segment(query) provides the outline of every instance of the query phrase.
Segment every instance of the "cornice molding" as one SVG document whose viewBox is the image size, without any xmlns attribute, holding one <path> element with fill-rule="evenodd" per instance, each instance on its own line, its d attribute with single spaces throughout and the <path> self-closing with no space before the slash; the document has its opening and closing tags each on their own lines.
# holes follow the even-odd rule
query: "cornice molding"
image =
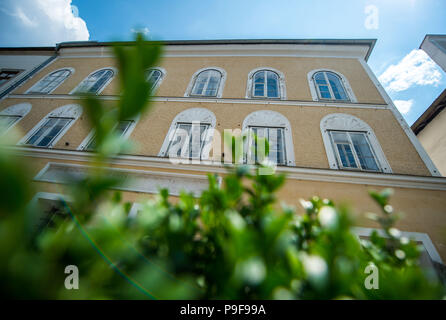
<svg viewBox="0 0 446 320">
<path fill-rule="evenodd" d="M 442 177 L 433 177 L 377 173 L 353 172 L 341 170 L 305 168 L 299 167 L 277 167 L 277 172 L 287 174 L 288 179 L 299 180 L 340 183 L 355 184 L 388 187 L 396 187 L 414 189 L 437 190 L 446 191 L 446 178 Z M 145 168 L 152 168 L 198 172 L 223 174 L 227 172 L 226 165 L 212 163 L 202 164 L 172 164 L 168 158 L 141 156 L 121 155 L 111 159 L 110 164 L 124 166 L 131 166 Z M 37 158 L 68 161 L 85 162 L 91 161 L 94 154 L 89 152 L 34 148 L 30 147 L 7 147 L 12 151 L 18 155 Z"/>
<path fill-rule="evenodd" d="M 370 103 L 335 102 L 318 102 L 306 100 L 274 100 L 258 99 L 250 98 L 252 99 L 222 98 L 208 98 L 186 97 L 164 97 L 158 96 L 152 98 L 153 101 L 160 102 L 176 102 L 199 103 L 213 103 L 232 104 L 236 103 L 245 104 L 268 105 L 276 105 L 309 107 L 316 106 L 323 107 L 346 108 L 378 109 L 388 109 L 388 104 Z M 82 100 L 80 96 L 66 94 L 48 95 L 11 94 L 7 98 L 16 99 L 49 99 L 72 100 Z M 115 101 L 120 99 L 120 96 L 116 95 L 98 95 L 97 98 L 103 100 L 111 100 Z"/>
</svg>

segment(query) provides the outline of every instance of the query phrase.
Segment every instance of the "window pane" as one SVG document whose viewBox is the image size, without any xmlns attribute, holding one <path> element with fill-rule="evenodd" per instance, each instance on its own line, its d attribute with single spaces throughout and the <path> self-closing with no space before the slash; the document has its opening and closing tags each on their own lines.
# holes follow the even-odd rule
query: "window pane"
<svg viewBox="0 0 446 320">
<path fill-rule="evenodd" d="M 219 77 L 215 76 L 211 76 L 209 80 L 205 95 L 210 96 L 216 96 L 218 88 L 219 81 Z"/>
<path fill-rule="evenodd" d="M 131 120 L 123 120 L 125 121 L 120 121 L 117 125 L 114 130 L 114 132 L 121 136 L 124 135 L 132 124 L 134 122 Z M 87 145 L 84 149 L 91 151 L 95 150 L 96 148 L 96 138 L 94 135 L 93 138 L 89 141 Z"/>
<path fill-rule="evenodd" d="M 285 152 L 284 133 L 284 128 L 253 127 L 250 127 L 249 130 L 250 134 L 249 135 L 250 142 L 248 146 L 249 149 L 246 151 L 250 155 L 250 159 L 253 163 L 257 163 L 263 160 L 265 155 L 266 149 L 266 145 L 259 144 L 264 138 L 268 141 L 269 147 L 269 153 L 267 158 L 271 161 L 277 164 L 286 164 Z M 254 140 L 256 135 L 259 141 Z"/>
<path fill-rule="evenodd" d="M 379 169 L 377 163 L 368 143 L 366 136 L 362 133 L 350 133 L 351 138 L 357 155 L 361 165 L 362 169 L 367 170 L 371 170 L 378 171 Z"/>
<path fill-rule="evenodd" d="M 71 120 L 69 119 L 63 119 L 61 118 L 57 120 L 57 121 L 49 132 L 42 138 L 40 142 L 37 143 L 37 146 L 48 146 L 54 139 L 63 129 Z"/>
<path fill-rule="evenodd" d="M 317 84 L 322 84 L 326 85 L 327 84 L 324 73 L 322 72 L 318 72 L 320 73 L 316 73 L 316 76 L 315 74 L 314 78 Z"/>
<path fill-rule="evenodd" d="M 0 115 L 0 134 L 1 134 L 9 128 L 16 122 L 21 118 L 21 116 L 17 116 L 9 115 L 8 116 L 4 115 Z"/>
<path fill-rule="evenodd" d="M 207 129 L 209 128 L 209 124 L 184 123 L 180 123 L 175 130 L 173 137 L 169 145 L 168 149 L 166 153 L 167 156 L 189 158 L 201 158 L 203 149 L 206 142 L 205 140 L 207 133 Z"/>
<path fill-rule="evenodd" d="M 107 82 L 112 77 L 114 73 L 112 70 L 108 69 L 103 69 L 105 70 L 100 70 L 94 73 L 84 80 L 76 91 L 78 93 L 97 93 Z"/>
<path fill-rule="evenodd" d="M 329 80 L 330 85 L 332 89 L 333 93 L 335 97 L 334 98 L 338 100 L 347 100 L 347 96 L 343 87 L 342 83 L 339 78 L 339 77 L 332 73 L 327 73 L 327 77 Z"/>
<path fill-rule="evenodd" d="M 152 84 L 151 90 L 152 89 L 156 86 L 162 75 L 162 73 L 160 70 L 154 69 L 148 69 L 146 73 L 146 80 Z"/>
<path fill-rule="evenodd" d="M 268 92 L 267 96 L 270 97 L 275 98 L 279 97 L 278 90 L 278 77 L 276 73 L 268 71 L 267 74 L 267 88 Z"/>
<path fill-rule="evenodd" d="M 338 151 L 340 159 L 341 162 L 343 167 L 349 167 L 349 163 L 348 162 L 347 157 L 342 144 L 336 144 Z"/>
<path fill-rule="evenodd" d="M 259 97 L 263 97 L 264 95 L 264 85 L 263 83 L 261 84 L 256 83 L 254 89 L 254 96 Z"/>
<path fill-rule="evenodd" d="M 322 98 L 327 99 L 331 99 L 331 94 L 329 90 L 328 86 L 324 85 L 320 85 L 319 88 L 320 93 L 321 97 Z"/>
<path fill-rule="evenodd" d="M 35 143 L 42 135 L 44 133 L 50 128 L 57 122 L 57 119 L 55 118 L 50 118 L 46 120 L 46 122 L 31 136 L 26 143 L 31 145 Z"/>
<path fill-rule="evenodd" d="M 212 96 L 216 96 L 218 91 L 219 86 L 221 77 L 221 72 L 214 70 L 207 70 L 200 73 L 196 79 L 191 94 L 193 95 Z"/>
</svg>

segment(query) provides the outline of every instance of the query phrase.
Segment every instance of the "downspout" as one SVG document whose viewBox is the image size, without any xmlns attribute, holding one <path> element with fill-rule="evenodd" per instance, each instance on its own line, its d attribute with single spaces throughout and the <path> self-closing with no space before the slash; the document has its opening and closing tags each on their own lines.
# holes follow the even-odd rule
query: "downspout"
<svg viewBox="0 0 446 320">
<path fill-rule="evenodd" d="M 22 78 L 13 84 L 5 90 L 4 91 L 0 93 L 0 100 L 1 100 L 10 93 L 14 90 L 20 86 L 33 76 L 35 74 L 45 67 L 57 57 L 58 55 L 59 44 L 57 44 L 55 50 L 55 54 L 36 67 L 27 74 Z"/>
</svg>

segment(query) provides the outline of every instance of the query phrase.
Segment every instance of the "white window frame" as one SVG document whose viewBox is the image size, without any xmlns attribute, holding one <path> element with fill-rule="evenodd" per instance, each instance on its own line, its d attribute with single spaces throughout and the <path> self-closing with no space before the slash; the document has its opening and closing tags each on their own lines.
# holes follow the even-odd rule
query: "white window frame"
<svg viewBox="0 0 446 320">
<path fill-rule="evenodd" d="M 413 232 L 401 231 L 401 236 L 406 237 L 415 241 L 422 243 L 432 261 L 442 264 L 444 264 L 439 254 L 429 236 L 427 233 Z M 389 237 L 385 233 L 383 229 L 379 229 L 362 227 L 353 227 L 352 231 L 360 240 L 360 237 L 369 237 L 373 231 L 377 231 L 379 235 L 386 238 Z"/>
<path fill-rule="evenodd" d="M 209 124 L 209 128 L 207 129 L 207 133 L 205 139 L 204 138 L 205 143 L 201 151 L 201 160 L 208 160 L 213 140 L 214 131 L 216 123 L 216 118 L 213 112 L 207 109 L 203 108 L 190 108 L 192 109 L 187 109 L 179 113 L 173 120 L 170 127 L 168 132 L 165 137 L 163 144 L 158 155 L 160 157 L 164 157 L 168 156 L 168 150 L 171 141 L 174 137 L 175 132 L 178 124 L 183 123 L 194 123 Z"/>
<path fill-rule="evenodd" d="M 70 104 L 68 105 L 62 106 L 54 110 L 48 114 L 35 125 L 18 143 L 18 145 L 27 145 L 26 143 L 30 137 L 34 135 L 48 119 L 53 117 L 56 118 L 69 118 L 74 119 L 68 123 L 59 133 L 48 146 L 44 147 L 38 147 L 41 148 L 52 148 L 65 134 L 82 114 L 82 106 L 74 104 Z M 30 145 L 28 146 L 37 147 Z"/>
<path fill-rule="evenodd" d="M 330 131 L 337 131 L 360 132 L 366 133 L 367 139 L 373 153 L 374 153 L 377 164 L 381 171 L 372 171 L 359 169 L 358 171 L 372 172 L 381 173 L 379 172 L 392 173 L 392 170 L 388 161 L 387 160 L 375 134 L 371 127 L 366 123 L 353 115 L 340 113 L 331 113 L 322 118 L 320 124 L 320 128 L 329 164 L 331 169 L 340 169 L 338 162 L 338 156 L 333 145 Z M 345 168 L 354 170 L 354 168 Z"/>
<path fill-rule="evenodd" d="M 146 72 L 157 70 L 161 72 L 161 75 L 157 82 L 156 82 L 152 88 L 152 92 L 155 92 L 159 87 L 163 81 L 167 73 L 165 69 L 161 67 L 154 67 L 146 70 Z"/>
<path fill-rule="evenodd" d="M 87 148 L 90 143 L 95 137 L 95 131 L 93 128 L 86 137 L 77 148 L 77 150 L 83 150 L 89 152 L 95 152 L 93 151 L 87 150 Z M 137 122 L 138 122 L 140 117 L 138 116 L 131 119 L 125 120 L 128 121 L 132 121 L 132 122 L 122 136 L 124 139 L 128 139 L 136 126 Z"/>
<path fill-rule="evenodd" d="M 246 99 L 263 99 L 270 100 L 268 99 L 275 100 L 287 100 L 286 93 L 285 77 L 282 72 L 276 69 L 269 67 L 260 67 L 250 71 L 248 75 L 246 91 L 245 96 Z M 254 79 L 253 79 L 255 74 L 260 71 L 270 71 L 276 73 L 278 76 L 279 93 L 279 97 L 275 98 L 265 97 L 254 97 L 253 95 Z"/>
<path fill-rule="evenodd" d="M 222 68 L 213 66 L 211 67 L 207 67 L 200 69 L 194 73 L 187 87 L 185 92 L 184 97 L 203 98 L 221 98 L 222 96 L 227 76 L 227 75 L 226 71 Z M 196 80 L 200 73 L 201 73 L 209 70 L 214 70 L 220 72 L 221 76 L 216 96 L 192 95 L 192 91 Z"/>
<path fill-rule="evenodd" d="M 3 131 L 0 131 L 0 134 L 5 134 L 18 123 L 29 113 L 33 106 L 29 103 L 20 103 L 8 107 L 0 111 L 0 116 L 2 116 L 21 117 L 13 123 L 7 128 Z"/>
<path fill-rule="evenodd" d="M 347 131 L 329 130 L 329 133 L 333 148 L 337 157 L 338 165 L 341 169 L 348 170 L 362 171 L 371 172 L 382 172 L 382 170 L 379 163 L 375 153 L 372 147 L 368 138 L 368 133 L 360 131 Z M 378 170 L 364 169 L 361 166 L 360 160 L 354 147 L 353 142 L 351 138 L 351 133 L 358 134 L 362 134 L 365 138 L 377 166 Z M 352 167 L 344 167 L 342 163 L 341 157 L 338 149 L 335 145 L 334 139 L 332 133 L 345 133 L 347 137 L 348 143 L 350 147 L 357 167 L 356 168 Z"/>
<path fill-rule="evenodd" d="M 203 160 L 208 158 L 203 158 L 202 155 L 205 151 L 205 149 L 204 148 L 208 139 L 210 124 L 201 122 L 193 121 L 192 123 L 188 122 L 187 123 L 183 122 L 177 122 L 175 130 L 173 134 L 173 138 L 175 138 L 175 133 L 176 135 L 177 131 L 181 125 L 189 125 L 191 126 L 191 130 L 189 134 L 185 143 L 187 143 L 187 148 L 183 149 L 185 146 L 181 146 L 182 155 L 178 158 L 189 159 Z M 198 126 L 200 127 L 200 133 L 201 131 L 201 126 L 206 126 L 205 131 L 205 136 L 202 140 L 200 134 L 200 153 L 198 157 L 190 156 L 189 154 L 191 150 L 189 149 L 194 147 L 193 146 L 189 146 L 190 138 L 193 134 L 192 130 Z M 169 144 L 169 145 L 166 152 L 169 157 L 169 151 L 173 141 L 173 139 L 172 139 Z M 189 151 L 187 156 L 183 153 L 187 150 Z"/>
<path fill-rule="evenodd" d="M 26 91 L 25 94 L 31 94 L 36 95 L 40 94 L 42 95 L 46 95 L 50 94 L 55 90 L 70 77 L 75 73 L 75 69 L 71 67 L 63 67 L 65 68 L 60 68 L 52 71 L 47 74 L 43 77 Z M 53 89 L 46 93 L 42 92 L 38 93 L 32 93 L 33 89 L 35 88 L 43 81 L 49 76 L 54 73 L 62 70 L 66 70 L 70 71 L 70 74 L 62 81 L 55 87 Z"/>
<path fill-rule="evenodd" d="M 111 78 L 103 84 L 103 86 L 94 94 L 98 95 L 103 91 L 116 76 L 118 71 L 115 67 L 105 67 L 96 70 L 92 72 L 79 83 L 69 94 L 77 94 L 76 92 L 77 90 L 82 84 L 85 81 L 91 76 L 95 73 L 104 70 L 109 69 L 113 71 L 113 74 Z"/>
<path fill-rule="evenodd" d="M 337 71 L 330 69 L 325 68 L 323 69 L 317 69 L 310 71 L 307 75 L 307 77 L 310 89 L 311 96 L 313 101 L 335 102 L 340 103 L 357 103 L 358 101 L 346 77 L 341 73 Z M 314 79 L 314 75 L 319 72 L 329 72 L 333 73 L 339 77 L 349 100 L 342 100 L 330 99 L 320 98 L 319 90 L 317 85 Z M 330 92 L 334 98 L 332 91 L 331 86 L 329 85 Z"/>
<path fill-rule="evenodd" d="M 285 128 L 283 127 L 278 127 L 266 126 L 268 127 L 260 126 L 248 126 L 247 131 L 248 129 L 248 135 L 247 140 L 248 138 L 247 145 L 247 149 L 246 149 L 244 162 L 247 163 L 253 160 L 251 160 L 252 156 L 252 151 L 253 137 L 251 136 L 253 127 L 254 128 L 258 128 L 271 129 L 282 129 L 283 133 L 283 143 L 284 163 L 276 163 L 276 165 L 281 165 L 286 166 L 287 164 L 287 160 L 285 134 Z M 271 148 L 270 146 L 270 150 L 271 152 Z"/>
<path fill-rule="evenodd" d="M 280 128 L 284 128 L 284 140 L 285 144 L 284 146 L 285 150 L 286 166 L 295 166 L 295 160 L 291 126 L 287 118 L 281 114 L 275 111 L 269 110 L 260 110 L 252 113 L 247 116 L 244 120 L 242 126 L 242 133 L 247 135 L 249 138 L 249 127 L 263 127 Z M 244 145 L 244 159 L 246 160 L 249 155 L 246 153 L 250 152 L 248 147 L 249 139 L 246 139 Z"/>
</svg>

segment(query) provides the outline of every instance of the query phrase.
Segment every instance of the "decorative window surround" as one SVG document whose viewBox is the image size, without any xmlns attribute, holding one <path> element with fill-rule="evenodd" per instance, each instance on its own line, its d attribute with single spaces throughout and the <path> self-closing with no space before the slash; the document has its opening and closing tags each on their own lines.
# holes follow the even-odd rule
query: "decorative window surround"
<svg viewBox="0 0 446 320">
<path fill-rule="evenodd" d="M 443 264 L 443 262 L 440 256 L 430 238 L 428 234 L 425 233 L 401 231 L 401 235 L 408 238 L 418 242 L 421 242 L 428 253 L 432 261 Z M 383 237 L 387 237 L 383 229 L 379 229 L 359 227 L 353 227 L 352 230 L 358 237 L 369 237 L 371 233 L 375 230 L 377 231 L 379 235 Z"/>
<path fill-rule="evenodd" d="M 14 105 L 13 105 L 6 108 L 0 111 L 0 116 L 4 116 L 19 117 L 14 123 L 9 126 L 4 131 L 0 132 L 0 134 L 4 134 L 13 127 L 19 122 L 28 114 L 32 107 L 30 103 L 22 103 Z"/>
<path fill-rule="evenodd" d="M 260 67 L 250 71 L 248 75 L 246 91 L 245 96 L 246 99 L 261 99 L 270 100 L 268 99 L 275 100 L 286 100 L 286 91 L 285 78 L 284 74 L 280 71 L 276 69 L 269 67 Z M 256 72 L 261 71 L 263 70 L 271 71 L 275 73 L 279 76 L 279 93 L 280 97 L 278 98 L 268 98 L 254 97 L 252 96 L 253 84 L 253 78 Z"/>
<path fill-rule="evenodd" d="M 93 128 L 86 137 L 77 148 L 76 150 L 86 150 L 89 144 L 95 136 L 95 131 Z M 128 120 L 128 121 L 132 121 L 132 122 L 122 136 L 123 139 L 128 139 L 136 126 L 137 122 L 138 122 L 140 117 L 138 116 L 133 118 Z"/>
<path fill-rule="evenodd" d="M 152 91 L 156 91 L 159 87 L 163 81 L 167 74 L 167 72 L 164 68 L 160 67 L 154 67 L 149 69 L 148 68 L 147 72 L 154 71 L 152 70 L 157 70 L 161 72 L 161 76 L 160 77 L 157 81 L 152 88 Z"/>
<path fill-rule="evenodd" d="M 192 109 L 187 109 L 179 113 L 173 120 L 164 141 L 159 153 L 158 154 L 159 157 L 166 157 L 169 146 L 171 141 L 174 137 L 175 132 L 178 124 L 183 123 L 209 124 L 210 125 L 207 131 L 206 138 L 204 139 L 205 143 L 202 151 L 201 158 L 203 160 L 209 159 L 209 155 L 212 144 L 214 131 L 216 123 L 216 118 L 213 112 L 207 109 L 203 108 L 190 108 Z"/>
<path fill-rule="evenodd" d="M 341 80 L 345 90 L 348 96 L 350 101 L 342 101 L 345 103 L 354 102 L 352 103 L 357 103 L 357 99 L 347 79 L 344 75 L 337 71 L 329 69 L 323 68 L 325 69 L 317 69 L 310 71 L 307 75 L 307 77 L 310 89 L 311 94 L 313 101 L 335 101 L 339 102 L 341 101 L 334 100 L 330 100 L 320 99 L 318 93 L 314 79 L 314 74 L 318 72 L 331 72 L 336 74 Z"/>
<path fill-rule="evenodd" d="M 161 188 L 168 188 L 171 195 L 178 196 L 183 190 L 192 193 L 197 196 L 204 190 L 208 189 L 208 180 L 206 175 L 200 175 L 179 173 L 155 171 L 137 170 L 133 169 L 107 168 L 109 175 L 114 175 L 123 179 L 122 184 L 115 189 L 126 191 L 139 192 L 157 194 Z M 48 162 L 44 168 L 35 176 L 34 180 L 37 181 L 55 183 L 69 183 L 72 179 L 76 180 L 84 177 L 90 168 L 89 166 L 74 164 Z"/>
<path fill-rule="evenodd" d="M 193 97 L 195 98 L 200 97 L 191 94 L 196 80 L 199 74 L 207 70 L 215 70 L 219 72 L 220 72 L 221 76 L 219 86 L 215 98 L 221 98 L 225 84 L 226 79 L 227 75 L 226 71 L 222 68 L 213 66 L 214 67 L 207 67 L 200 69 L 194 73 L 187 87 L 185 92 L 184 97 Z M 209 96 L 203 96 L 205 98 Z"/>
<path fill-rule="evenodd" d="M 366 123 L 360 119 L 350 114 L 334 113 L 325 116 L 320 123 L 320 128 L 330 168 L 333 169 L 339 169 L 338 162 L 334 150 L 329 131 L 333 130 L 338 131 L 349 131 L 366 132 L 369 141 L 379 165 L 384 173 L 392 173 L 391 167 L 387 160 L 375 135 L 371 127 Z"/>
<path fill-rule="evenodd" d="M 113 71 L 113 75 L 108 79 L 96 93 L 98 95 L 102 92 L 115 77 L 116 76 L 118 71 L 116 68 L 112 67 L 105 67 L 96 70 L 92 72 L 79 83 L 69 94 L 71 95 L 76 94 L 77 89 L 91 76 L 95 73 L 99 71 L 106 70 L 108 69 Z"/>
<path fill-rule="evenodd" d="M 65 67 L 52 71 L 46 75 L 26 91 L 25 94 L 40 94 L 44 95 L 46 94 L 50 94 L 55 90 L 68 78 L 75 73 L 75 69 L 71 67 Z M 42 92 L 38 93 L 33 92 L 34 89 L 38 87 L 40 83 L 44 81 L 50 76 L 55 73 L 63 70 L 67 70 L 71 73 L 68 75 L 53 88 L 49 91 L 45 93 Z"/>
<path fill-rule="evenodd" d="M 36 125 L 17 143 L 20 145 L 25 145 L 28 139 L 35 134 L 47 120 L 47 119 L 51 117 L 60 118 L 70 118 L 72 119 L 64 128 L 46 148 L 52 148 L 58 141 L 69 129 L 76 121 L 80 117 L 82 113 L 82 106 L 74 104 L 69 104 L 71 105 L 66 105 L 58 108 L 54 110 L 48 114 Z"/>
<path fill-rule="evenodd" d="M 244 134 L 248 134 L 249 127 L 275 127 L 284 128 L 285 138 L 285 147 L 287 166 L 294 166 L 295 164 L 294 150 L 292 136 L 291 126 L 287 118 L 281 114 L 275 111 L 269 110 L 260 110 L 252 113 L 247 116 L 244 120 L 242 126 L 242 131 Z M 245 142 L 244 150 L 247 150 L 247 140 Z"/>
<path fill-rule="evenodd" d="M 392 112 L 399 123 L 400 123 L 401 127 L 416 150 L 432 176 L 442 177 L 438 169 L 433 162 L 410 127 L 407 123 L 404 118 L 394 104 L 393 101 L 387 93 L 365 60 L 358 58 L 358 62 L 359 61 L 381 95 L 381 96 L 388 105 L 388 107 Z"/>
</svg>

